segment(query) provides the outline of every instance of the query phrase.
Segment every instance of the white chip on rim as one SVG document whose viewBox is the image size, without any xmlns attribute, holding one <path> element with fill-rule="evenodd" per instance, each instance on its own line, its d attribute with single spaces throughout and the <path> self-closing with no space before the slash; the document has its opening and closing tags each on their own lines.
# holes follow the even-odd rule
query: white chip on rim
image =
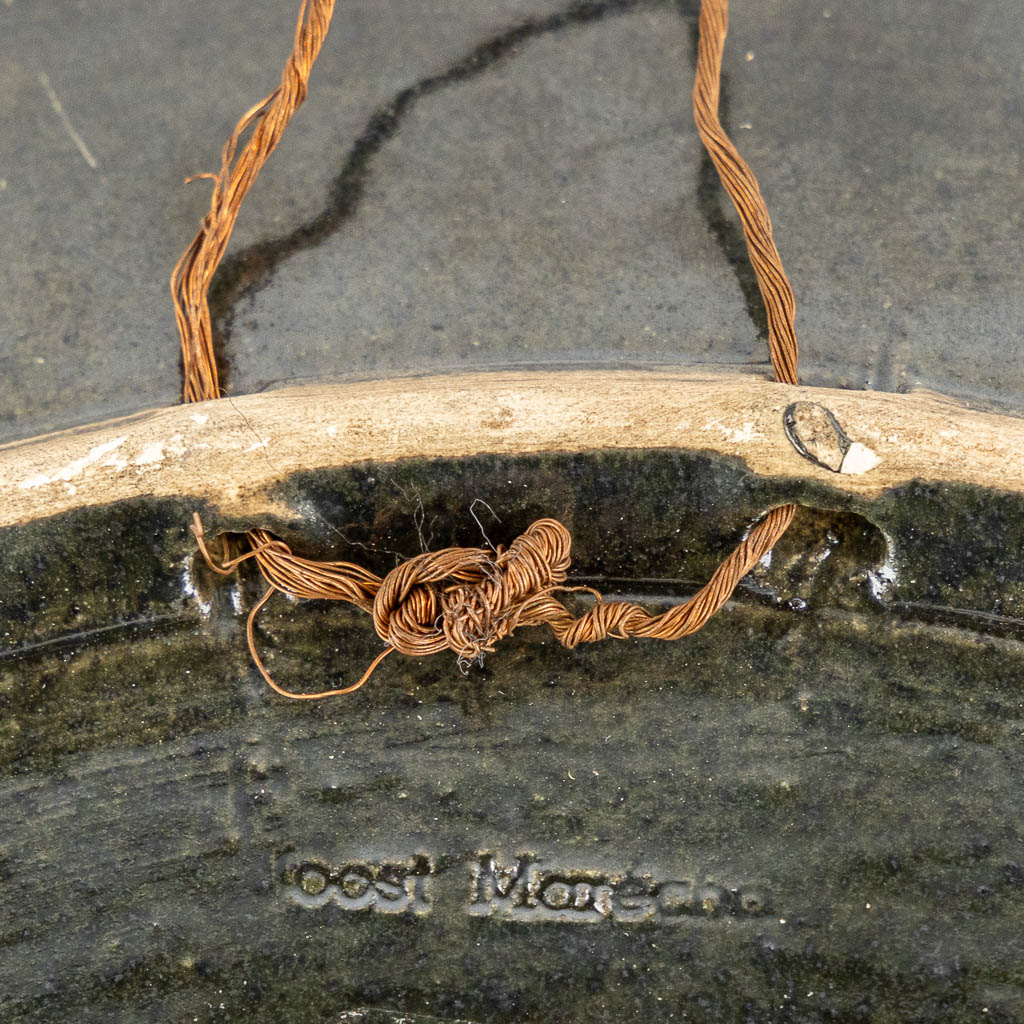
<svg viewBox="0 0 1024 1024">
<path fill-rule="evenodd" d="M 859 475 L 869 471 L 877 466 L 883 460 L 871 449 L 859 442 L 852 442 L 842 461 L 839 473 Z"/>
</svg>

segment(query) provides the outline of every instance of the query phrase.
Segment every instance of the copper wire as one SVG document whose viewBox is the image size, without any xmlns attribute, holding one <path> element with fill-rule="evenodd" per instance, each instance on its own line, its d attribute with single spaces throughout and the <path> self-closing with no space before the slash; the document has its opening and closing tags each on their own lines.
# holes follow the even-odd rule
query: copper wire
<svg viewBox="0 0 1024 1024">
<path fill-rule="evenodd" d="M 269 587 L 247 616 L 247 641 L 257 669 L 276 693 L 296 699 L 314 699 L 352 692 L 362 686 L 390 651 L 419 657 L 451 649 L 461 661 L 479 660 L 519 626 L 547 626 L 567 648 L 612 637 L 674 640 L 700 630 L 728 599 L 739 582 L 776 543 L 793 520 L 795 505 L 784 505 L 768 511 L 692 598 L 655 616 L 633 601 L 606 601 L 595 590 L 567 586 L 572 540 L 564 525 L 553 519 L 539 519 L 506 549 L 448 548 L 411 557 L 382 578 L 355 563 L 304 559 L 267 531 L 257 528 L 246 533 L 247 552 L 219 564 L 207 549 L 198 515 L 192 525 L 203 557 L 213 570 L 227 576 L 243 561 L 254 558 Z M 243 116 L 223 150 L 221 170 L 215 176 L 211 206 L 197 235 L 173 271 L 171 283 L 183 353 L 186 403 L 220 397 L 206 294 L 246 194 L 307 92 L 309 76 L 327 31 L 334 0 L 302 0 L 293 49 L 278 88 Z M 703 0 L 693 103 L 698 132 L 739 215 L 768 318 L 770 356 L 776 381 L 797 384 L 798 349 L 794 327 L 795 301 L 772 236 L 770 217 L 755 177 L 722 128 L 718 114 L 722 54 L 727 30 L 727 0 Z M 347 601 L 369 614 L 385 647 L 356 684 L 315 693 L 295 693 L 278 686 L 260 659 L 254 636 L 256 615 L 278 590 L 298 598 Z M 593 606 L 577 617 L 555 595 L 571 590 L 588 590 L 596 599 Z"/>
<path fill-rule="evenodd" d="M 700 10 L 697 66 L 693 94 L 694 115 L 699 135 L 714 164 L 722 184 L 740 216 L 749 255 L 766 309 L 769 331 L 769 351 L 776 381 L 797 385 L 798 346 L 795 331 L 795 299 L 773 238 L 770 217 L 755 176 L 723 129 L 718 116 L 722 57 L 728 26 L 727 0 L 703 0 Z"/>
<path fill-rule="evenodd" d="M 185 402 L 199 402 L 220 397 L 208 299 L 209 286 L 226 249 L 245 196 L 278 143 L 290 119 L 307 96 L 309 75 L 327 33 L 335 0 L 302 0 L 292 51 L 286 63 L 280 85 L 243 115 L 222 151 L 221 168 L 217 174 L 199 174 L 193 178 L 211 178 L 214 184 L 210 207 L 197 234 L 173 270 L 170 283 L 183 354 Z M 248 139 L 239 151 L 240 138 L 250 131 Z"/>
</svg>

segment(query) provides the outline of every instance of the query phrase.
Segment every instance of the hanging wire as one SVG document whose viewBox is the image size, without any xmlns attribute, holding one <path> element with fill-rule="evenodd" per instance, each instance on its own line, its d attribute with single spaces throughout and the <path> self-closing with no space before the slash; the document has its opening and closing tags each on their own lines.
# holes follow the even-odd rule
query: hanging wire
<svg viewBox="0 0 1024 1024">
<path fill-rule="evenodd" d="M 247 639 L 254 663 L 275 692 L 294 699 L 315 699 L 352 692 L 362 686 L 390 651 L 418 657 L 451 649 L 463 663 L 479 659 L 520 626 L 547 626 L 566 648 L 611 637 L 675 640 L 701 629 L 731 596 L 737 584 L 773 547 L 791 523 L 797 506 L 788 504 L 773 509 L 757 522 L 701 589 L 686 601 L 657 615 L 630 601 L 607 601 L 592 589 L 567 586 L 572 540 L 565 526 L 553 519 L 539 519 L 506 549 L 448 548 L 409 558 L 382 578 L 355 563 L 304 559 L 264 529 L 252 529 L 245 536 L 246 552 L 220 563 L 209 553 L 198 514 L 192 524 L 203 558 L 216 573 L 231 574 L 241 562 L 254 558 L 269 587 L 247 616 Z M 334 0 L 302 0 L 292 51 L 277 89 L 243 116 L 223 149 L 220 172 L 201 176 L 214 180 L 210 209 L 199 231 L 173 271 L 171 285 L 183 354 L 185 403 L 220 398 L 207 294 L 247 193 L 307 93 L 310 74 L 327 32 Z M 697 129 L 742 223 L 748 252 L 767 312 L 771 361 L 776 381 L 796 385 L 798 354 L 794 297 L 773 239 L 770 218 L 754 174 L 725 133 L 718 116 L 722 56 L 728 27 L 727 0 L 702 0 L 693 102 Z M 299 598 L 347 601 L 369 614 L 385 648 L 354 685 L 314 693 L 295 693 L 277 685 L 259 657 L 254 635 L 256 616 L 277 591 Z M 597 599 L 587 611 L 575 617 L 556 595 L 585 589 Z"/>
</svg>

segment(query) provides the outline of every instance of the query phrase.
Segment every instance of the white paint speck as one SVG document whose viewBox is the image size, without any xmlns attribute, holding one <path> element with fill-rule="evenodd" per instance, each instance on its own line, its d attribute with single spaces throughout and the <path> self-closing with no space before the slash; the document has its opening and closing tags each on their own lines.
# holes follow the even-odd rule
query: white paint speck
<svg viewBox="0 0 1024 1024">
<path fill-rule="evenodd" d="M 124 436 L 93 447 L 85 456 L 73 461 L 52 474 L 39 474 L 21 481 L 19 485 L 20 489 L 31 489 L 61 481 L 68 481 L 84 473 L 86 469 L 98 463 L 108 456 L 105 465 L 113 465 L 116 469 L 124 465 L 124 460 L 116 457 L 117 449 L 126 441 Z"/>
<path fill-rule="evenodd" d="M 751 422 L 745 422 L 741 428 L 731 428 L 726 431 L 726 439 L 733 443 L 746 443 L 761 435 L 755 429 L 755 424 Z"/>
<path fill-rule="evenodd" d="M 158 441 L 154 441 L 146 445 L 135 459 L 133 463 L 139 467 L 161 462 L 164 457 L 164 447 L 162 442 Z"/>
<path fill-rule="evenodd" d="M 730 426 L 718 419 L 706 421 L 701 429 L 705 432 L 717 434 L 727 441 L 734 444 L 747 443 L 755 439 L 764 439 L 765 435 L 757 429 L 754 422 L 744 422 L 740 428 Z"/>
<path fill-rule="evenodd" d="M 184 437 L 181 433 L 176 433 L 167 441 L 166 445 L 168 453 L 172 455 L 182 455 L 186 453 L 188 449 L 184 442 Z"/>
<path fill-rule="evenodd" d="M 188 555 L 183 560 L 182 564 L 181 585 L 183 595 L 187 598 L 195 600 L 203 616 L 209 615 L 212 607 L 211 603 L 203 600 L 200 596 L 194 582 L 191 571 L 192 563 L 192 556 Z"/>
<path fill-rule="evenodd" d="M 887 554 L 884 563 L 875 570 L 867 572 L 868 587 L 873 597 L 877 602 L 883 600 L 887 592 L 897 580 L 897 574 L 892 554 L 893 546 L 890 538 L 886 536 Z"/>
</svg>

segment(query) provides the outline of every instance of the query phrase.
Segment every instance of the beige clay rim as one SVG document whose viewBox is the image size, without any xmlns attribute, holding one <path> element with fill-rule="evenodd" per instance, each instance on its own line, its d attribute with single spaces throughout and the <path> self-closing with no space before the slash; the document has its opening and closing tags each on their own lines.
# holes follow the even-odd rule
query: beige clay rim
<svg viewBox="0 0 1024 1024">
<path fill-rule="evenodd" d="M 690 369 L 479 373 L 344 383 L 323 383 L 161 409 L 0 446 L 0 526 L 13 526 L 80 508 L 143 496 L 191 496 L 215 504 L 224 515 L 255 519 L 272 513 L 295 519 L 294 510 L 272 506 L 265 493 L 276 482 L 296 472 L 372 461 L 387 463 L 407 458 L 657 449 L 698 450 L 739 457 L 757 476 L 815 479 L 844 494 L 871 497 L 910 481 L 959 482 L 1024 494 L 1024 418 L 980 412 L 932 393 L 896 394 L 783 385 L 735 372 Z M 859 449 L 839 473 L 815 464 L 798 453 L 783 428 L 784 411 L 796 400 L 824 405 Z"/>
</svg>

